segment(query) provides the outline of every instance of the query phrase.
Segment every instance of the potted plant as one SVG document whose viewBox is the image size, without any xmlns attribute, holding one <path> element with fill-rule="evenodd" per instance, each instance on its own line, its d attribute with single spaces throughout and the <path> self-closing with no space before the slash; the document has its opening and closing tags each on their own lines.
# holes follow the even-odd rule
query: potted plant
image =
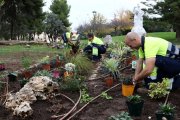
<svg viewBox="0 0 180 120">
<path fill-rule="evenodd" d="M 8 80 L 13 82 L 17 80 L 18 74 L 15 72 L 10 72 L 8 75 Z"/>
<path fill-rule="evenodd" d="M 41 71 L 37 71 L 34 75 L 35 76 L 46 76 L 50 78 L 52 78 L 52 73 L 46 70 L 39 70 Z"/>
<path fill-rule="evenodd" d="M 54 57 L 50 62 L 51 68 L 55 68 L 60 67 L 60 60 L 58 55 Z"/>
<path fill-rule="evenodd" d="M 144 100 L 140 97 L 142 96 L 136 95 L 131 95 L 133 96 L 128 96 L 127 99 L 126 103 L 128 107 L 129 113 L 131 116 L 140 116 L 141 115 L 144 102 Z"/>
<path fill-rule="evenodd" d="M 174 120 L 174 116 L 175 106 L 171 105 L 173 104 L 168 103 L 166 104 L 161 104 L 159 105 L 159 109 L 157 110 L 155 114 L 156 114 L 156 119 L 159 120 L 163 120 L 163 118 L 166 120 Z"/>
<path fill-rule="evenodd" d="M 28 69 L 32 63 L 32 61 L 30 57 L 22 57 L 21 60 L 22 65 L 24 68 L 25 69 L 22 73 L 24 78 L 30 78 L 32 75 L 31 71 L 29 70 Z"/>
<path fill-rule="evenodd" d="M 106 59 L 103 61 L 103 68 L 104 66 L 106 70 L 107 69 L 110 75 L 106 78 L 105 79 L 106 84 L 109 88 L 110 87 L 113 85 L 113 79 L 117 79 L 118 77 L 118 72 L 119 74 L 118 69 L 118 67 L 119 63 L 117 59 L 113 58 L 108 59 L 110 58 Z"/>
<path fill-rule="evenodd" d="M 45 56 L 47 57 L 43 57 L 40 62 L 42 63 L 42 69 L 45 70 L 49 71 L 50 69 L 50 60 L 49 56 Z"/>
<path fill-rule="evenodd" d="M 133 120 L 129 115 L 129 113 L 127 112 L 123 112 L 125 111 L 121 112 L 120 114 L 113 116 L 111 116 L 107 119 L 110 120 Z"/>
<path fill-rule="evenodd" d="M 122 84 L 122 95 L 127 97 L 133 95 L 134 90 L 135 86 L 132 81 L 132 79 L 128 77 L 128 78 L 123 79 Z"/>
</svg>

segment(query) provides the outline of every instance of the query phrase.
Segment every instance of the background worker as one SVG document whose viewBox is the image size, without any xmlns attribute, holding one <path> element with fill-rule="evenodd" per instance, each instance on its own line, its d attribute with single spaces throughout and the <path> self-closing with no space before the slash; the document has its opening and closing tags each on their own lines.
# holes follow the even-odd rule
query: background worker
<svg viewBox="0 0 180 120">
<path fill-rule="evenodd" d="M 175 46 L 171 43 L 163 39 L 154 37 L 146 37 L 142 36 L 140 37 L 137 33 L 133 32 L 129 32 L 126 36 L 125 40 L 125 44 L 134 49 L 138 50 L 139 55 L 139 59 L 137 63 L 137 67 L 135 72 L 134 79 L 133 77 L 134 82 L 138 82 L 144 80 L 147 88 L 149 87 L 149 83 L 152 82 L 161 82 L 163 78 L 172 78 L 174 79 L 173 86 L 171 87 L 176 88 L 180 87 L 180 79 L 179 75 L 180 71 L 180 49 Z M 143 67 L 143 62 L 145 65 L 144 69 Z"/>
<path fill-rule="evenodd" d="M 69 47 L 70 45 L 72 50 L 71 51 L 72 54 L 76 54 L 78 52 L 80 43 L 80 39 L 79 34 L 74 34 L 71 32 L 66 32 L 61 35 L 61 36 L 65 45 L 66 43 Z M 72 39 L 76 41 L 76 42 L 73 43 Z"/>
<path fill-rule="evenodd" d="M 98 38 L 92 33 L 88 33 L 87 38 L 88 36 L 88 44 L 83 50 L 84 52 L 90 54 L 92 57 L 91 56 L 92 60 L 97 61 L 99 61 L 101 58 L 101 54 L 104 54 L 106 52 L 106 48 L 102 40 Z"/>
<path fill-rule="evenodd" d="M 73 33 L 71 32 L 64 32 L 61 36 L 61 37 L 63 40 L 65 46 L 67 44 L 71 46 L 73 45 L 72 41 L 72 37 Z"/>
</svg>

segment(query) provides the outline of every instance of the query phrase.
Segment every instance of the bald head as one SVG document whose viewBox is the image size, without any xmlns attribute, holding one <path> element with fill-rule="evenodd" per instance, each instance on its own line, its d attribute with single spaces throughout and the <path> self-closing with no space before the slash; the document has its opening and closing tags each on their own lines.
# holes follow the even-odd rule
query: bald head
<svg viewBox="0 0 180 120">
<path fill-rule="evenodd" d="M 141 39 L 139 35 L 137 33 L 133 32 L 129 32 L 129 34 L 128 32 L 125 38 L 125 44 L 132 48 L 133 49 L 138 49 L 141 45 Z"/>
<path fill-rule="evenodd" d="M 137 33 L 133 32 L 129 32 L 128 34 L 127 32 L 126 39 L 124 40 L 129 40 L 140 39 L 139 35 Z"/>
</svg>

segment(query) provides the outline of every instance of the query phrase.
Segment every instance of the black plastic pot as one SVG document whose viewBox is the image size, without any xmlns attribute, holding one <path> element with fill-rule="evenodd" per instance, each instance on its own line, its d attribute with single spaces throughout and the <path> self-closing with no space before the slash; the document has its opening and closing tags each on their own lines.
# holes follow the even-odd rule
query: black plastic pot
<svg viewBox="0 0 180 120">
<path fill-rule="evenodd" d="M 11 81 L 16 81 L 17 79 L 17 74 L 15 73 L 9 73 L 8 76 L 8 80 Z"/>
<path fill-rule="evenodd" d="M 144 103 L 143 99 L 142 101 L 138 103 L 134 103 L 127 101 L 126 102 L 126 103 L 128 107 L 129 114 L 132 116 L 141 116 L 142 111 Z"/>
<path fill-rule="evenodd" d="M 168 120 L 174 120 L 174 114 L 170 114 L 168 115 L 158 112 L 154 113 L 156 114 L 156 120 L 162 120 L 162 118 L 166 118 Z"/>
</svg>

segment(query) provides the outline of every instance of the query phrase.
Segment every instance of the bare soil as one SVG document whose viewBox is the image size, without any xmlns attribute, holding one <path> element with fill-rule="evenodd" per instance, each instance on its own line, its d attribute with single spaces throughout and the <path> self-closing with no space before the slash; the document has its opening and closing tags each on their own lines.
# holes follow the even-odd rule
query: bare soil
<svg viewBox="0 0 180 120">
<path fill-rule="evenodd" d="M 91 103 L 74 117 L 73 116 L 72 120 L 107 120 L 111 115 L 115 115 L 123 111 L 128 111 L 127 107 L 125 103 L 125 102 L 127 98 L 121 95 L 121 86 L 117 86 L 117 87 L 113 89 L 108 92 L 108 95 L 112 96 L 113 98 L 112 100 L 108 100 L 100 97 Z M 72 102 L 71 102 L 64 97 L 62 96 L 56 96 L 56 97 L 43 101 L 37 101 L 31 105 L 33 110 L 33 115 L 28 118 L 25 118 L 25 120 L 52 120 L 51 116 L 56 115 L 61 115 L 67 113 L 73 106 Z M 157 110 L 159 103 L 164 103 L 165 99 L 166 98 L 156 100 L 150 99 L 150 97 L 146 94 L 138 94 L 143 97 L 144 101 L 145 101 L 143 111 L 141 117 L 133 117 L 134 120 L 148 120 L 148 117 L 151 117 L 151 120 L 155 120 L 155 111 Z M 87 84 L 88 91 L 91 96 L 95 96 L 99 94 L 108 88 L 105 83 L 104 79 L 97 79 L 99 80 L 94 80 L 88 81 L 87 79 L 86 86 Z M 180 104 L 179 99 L 180 101 L 180 90 L 176 90 L 171 92 L 169 98 L 169 102 L 176 106 L 175 119 L 176 120 L 180 120 Z M 21 120 L 23 119 L 12 115 L 12 111 L 10 111 L 4 108 L 4 107 L 1 102 L 0 107 L 0 120 Z M 16 82 L 9 82 L 9 91 L 17 92 L 20 88 L 19 81 L 14 81 Z M 79 96 L 79 92 L 66 92 L 60 91 L 60 93 L 62 93 L 68 96 L 76 102 Z M 79 106 L 75 109 L 77 110 L 82 107 L 84 103 L 77 105 Z M 2 100 L 4 93 L 5 92 L 1 90 L 0 95 Z M 17 68 L 12 68 L 14 69 L 18 69 L 22 66 L 21 65 L 16 63 Z M 131 72 L 126 75 L 128 76 L 133 74 L 133 71 L 129 71 Z M 12 60 L 10 59 L 9 58 L 9 63 L 13 64 Z M 118 81 L 114 81 L 114 85 L 118 83 Z M 13 67 L 11 65 L 7 67 L 9 68 Z M 18 60 L 16 57 L 12 59 Z M 15 55 L 13 56 L 18 56 L 19 55 Z"/>
</svg>

